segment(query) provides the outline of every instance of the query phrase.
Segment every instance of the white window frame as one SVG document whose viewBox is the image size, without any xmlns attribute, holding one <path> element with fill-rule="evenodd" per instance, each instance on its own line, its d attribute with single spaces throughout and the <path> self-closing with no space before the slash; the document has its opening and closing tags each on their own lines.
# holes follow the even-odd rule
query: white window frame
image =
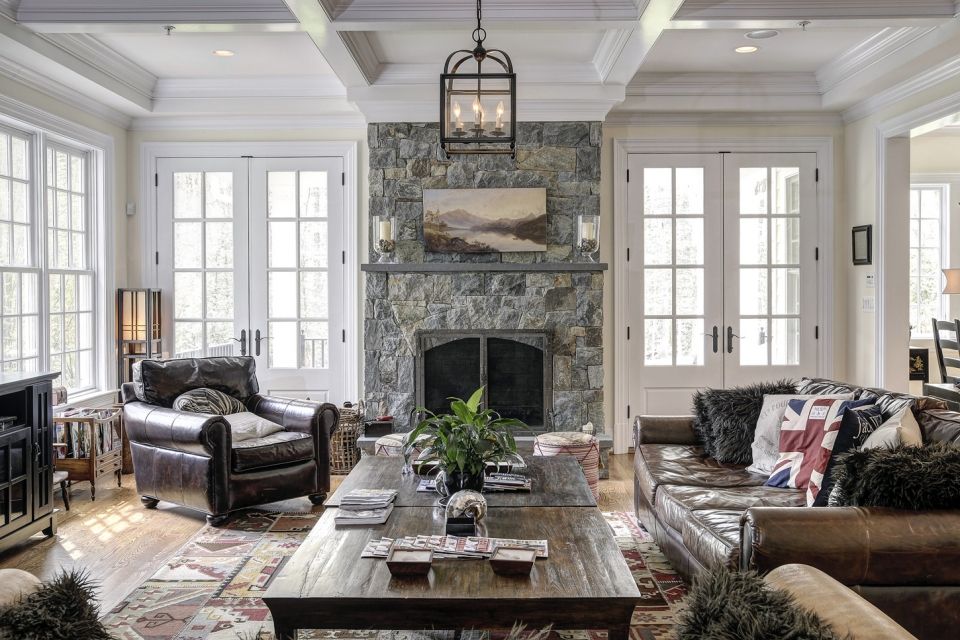
<svg viewBox="0 0 960 640">
<path fill-rule="evenodd" d="M 950 185 L 945 183 L 924 182 L 911 182 L 909 190 L 910 196 L 916 190 L 936 190 L 941 192 L 940 227 L 941 239 L 939 247 L 941 269 L 948 267 L 950 251 L 949 237 L 950 205 Z M 920 321 L 919 326 L 912 328 L 910 336 L 912 340 L 926 340 L 933 339 L 932 324 Z M 938 319 L 951 320 L 949 302 L 947 296 L 941 293 L 939 297 L 939 308 Z M 908 274 L 908 299 L 910 289 L 913 285 L 915 278 Z M 942 290 L 943 276 L 940 272 L 938 276 L 938 289 Z M 908 238 L 908 250 L 914 248 Z"/>
<path fill-rule="evenodd" d="M 31 137 L 31 199 L 33 203 L 32 242 L 36 257 L 32 268 L 39 272 L 38 290 L 40 323 L 40 371 L 50 367 L 49 330 L 49 268 L 47 262 L 47 223 L 45 157 L 48 146 L 62 147 L 86 153 L 88 163 L 86 177 L 88 193 L 87 271 L 94 273 L 93 296 L 93 386 L 71 393 L 71 401 L 87 401 L 112 396 L 116 387 L 115 351 L 112 347 L 115 335 L 113 221 L 116 141 L 113 136 L 86 127 L 5 96 L 0 96 L 0 125 Z"/>
</svg>

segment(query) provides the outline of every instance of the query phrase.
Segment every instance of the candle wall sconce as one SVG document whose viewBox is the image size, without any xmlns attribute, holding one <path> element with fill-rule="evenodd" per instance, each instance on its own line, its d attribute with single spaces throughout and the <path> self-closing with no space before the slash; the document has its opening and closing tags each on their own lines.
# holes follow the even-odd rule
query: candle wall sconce
<svg viewBox="0 0 960 640">
<path fill-rule="evenodd" d="M 387 215 L 377 215 L 373 217 L 373 245 L 374 251 L 378 256 L 378 263 L 390 263 L 394 261 L 396 246 L 396 217 Z"/>
<path fill-rule="evenodd" d="M 599 228 L 600 222 L 599 215 L 591 214 L 580 214 L 578 218 L 577 231 L 578 229 L 577 248 L 584 262 L 589 262 L 593 263 L 597 262 L 597 254 L 599 247 Z"/>
</svg>

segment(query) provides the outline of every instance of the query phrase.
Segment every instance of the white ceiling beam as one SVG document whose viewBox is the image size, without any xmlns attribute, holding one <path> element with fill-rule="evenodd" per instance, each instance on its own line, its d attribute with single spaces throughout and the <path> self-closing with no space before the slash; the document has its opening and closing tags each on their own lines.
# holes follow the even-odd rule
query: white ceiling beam
<svg viewBox="0 0 960 640">
<path fill-rule="evenodd" d="M 638 71 L 646 57 L 670 22 L 683 0 L 649 0 L 643 9 L 642 15 L 637 26 L 618 44 L 619 54 L 607 56 L 607 62 L 598 67 L 603 82 L 610 84 L 627 85 Z"/>
<path fill-rule="evenodd" d="M 21 0 L 16 14 L 18 22 L 39 31 L 45 31 L 97 24 L 221 24 L 244 23 L 284 23 L 295 22 L 294 18 L 282 0 L 34 0 Z"/>
<path fill-rule="evenodd" d="M 446 0 L 414 0 L 399 2 L 388 0 L 320 0 L 337 29 L 388 30 L 413 26 L 419 30 L 434 25 L 459 28 L 465 23 L 476 22 L 475 3 Z M 543 23 L 550 25 L 577 23 L 594 23 L 606 28 L 627 26 L 639 19 L 641 12 L 636 0 L 594 0 L 587 2 L 580 0 L 486 0 L 482 8 L 483 22 L 488 24 Z"/>
<path fill-rule="evenodd" d="M 353 54 L 342 37 L 336 31 L 331 24 L 332 20 L 318 0 L 284 0 L 290 10 L 317 46 L 320 53 L 343 84 L 347 87 L 364 87 L 369 85 L 376 79 L 367 74 L 371 71 L 363 67 L 359 61 L 354 58 Z"/>
<path fill-rule="evenodd" d="M 954 0 L 807 0 L 801 2 L 785 2 L 781 0 L 684 0 L 675 17 L 679 21 L 707 22 L 724 21 L 790 20 L 795 22 L 801 20 L 821 21 L 826 20 L 863 20 L 874 19 L 898 21 L 902 25 L 904 20 L 947 19 L 956 16 L 957 8 Z"/>
</svg>

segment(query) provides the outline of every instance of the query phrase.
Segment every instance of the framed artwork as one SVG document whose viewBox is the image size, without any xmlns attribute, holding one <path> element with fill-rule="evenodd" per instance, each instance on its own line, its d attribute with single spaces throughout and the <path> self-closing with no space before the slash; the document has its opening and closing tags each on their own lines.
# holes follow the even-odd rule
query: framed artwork
<svg viewBox="0 0 960 640">
<path fill-rule="evenodd" d="M 872 265 L 872 225 L 853 226 L 852 235 L 853 265 Z"/>
<path fill-rule="evenodd" d="M 517 252 L 546 251 L 546 188 L 492 188 L 486 189 L 423 190 L 424 222 L 424 234 L 427 251 L 458 253 Z"/>
</svg>

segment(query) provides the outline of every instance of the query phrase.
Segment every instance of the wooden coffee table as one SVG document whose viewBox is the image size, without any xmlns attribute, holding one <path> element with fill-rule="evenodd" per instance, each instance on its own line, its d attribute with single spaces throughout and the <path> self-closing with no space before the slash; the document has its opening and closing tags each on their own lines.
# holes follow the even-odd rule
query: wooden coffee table
<svg viewBox="0 0 960 640">
<path fill-rule="evenodd" d="M 527 467 L 519 471 L 531 478 L 533 490 L 529 492 L 492 492 L 484 494 L 489 507 L 497 507 L 596 506 L 596 502 L 576 460 L 569 456 L 551 457 L 533 456 L 525 459 Z M 370 489 L 393 488 L 398 490 L 395 507 L 422 507 L 437 506 L 439 495 L 434 492 L 417 492 L 421 477 L 412 474 L 401 476 L 403 461 L 400 457 L 365 456 L 343 481 L 338 488 L 325 502 L 326 507 L 338 507 L 342 496 L 356 489 Z"/>
<path fill-rule="evenodd" d="M 298 629 L 367 629 L 390 630 L 510 628 L 517 621 L 533 629 L 548 625 L 561 629 L 607 629 L 611 640 L 627 640 L 632 614 L 641 596 L 608 524 L 596 506 L 499 506 L 491 502 L 483 523 L 486 536 L 549 540 L 549 559 L 538 559 L 530 576 L 510 577 L 496 575 L 486 560 L 436 559 L 428 578 L 398 579 L 391 575 L 383 559 L 360 558 L 362 550 L 372 538 L 444 533 L 444 509 L 432 506 L 396 506 L 386 524 L 369 527 L 335 527 L 336 508 L 328 508 L 302 545 L 273 581 L 263 598 L 272 613 L 277 639 L 294 640 Z M 563 482 L 580 483 L 589 495 L 589 488 L 579 468 L 566 474 Z M 534 505 L 540 492 L 550 493 L 550 487 L 535 487 L 526 497 Z M 374 468 L 358 468 L 353 473 L 376 473 Z M 400 483 L 398 466 L 392 487 Z"/>
</svg>

